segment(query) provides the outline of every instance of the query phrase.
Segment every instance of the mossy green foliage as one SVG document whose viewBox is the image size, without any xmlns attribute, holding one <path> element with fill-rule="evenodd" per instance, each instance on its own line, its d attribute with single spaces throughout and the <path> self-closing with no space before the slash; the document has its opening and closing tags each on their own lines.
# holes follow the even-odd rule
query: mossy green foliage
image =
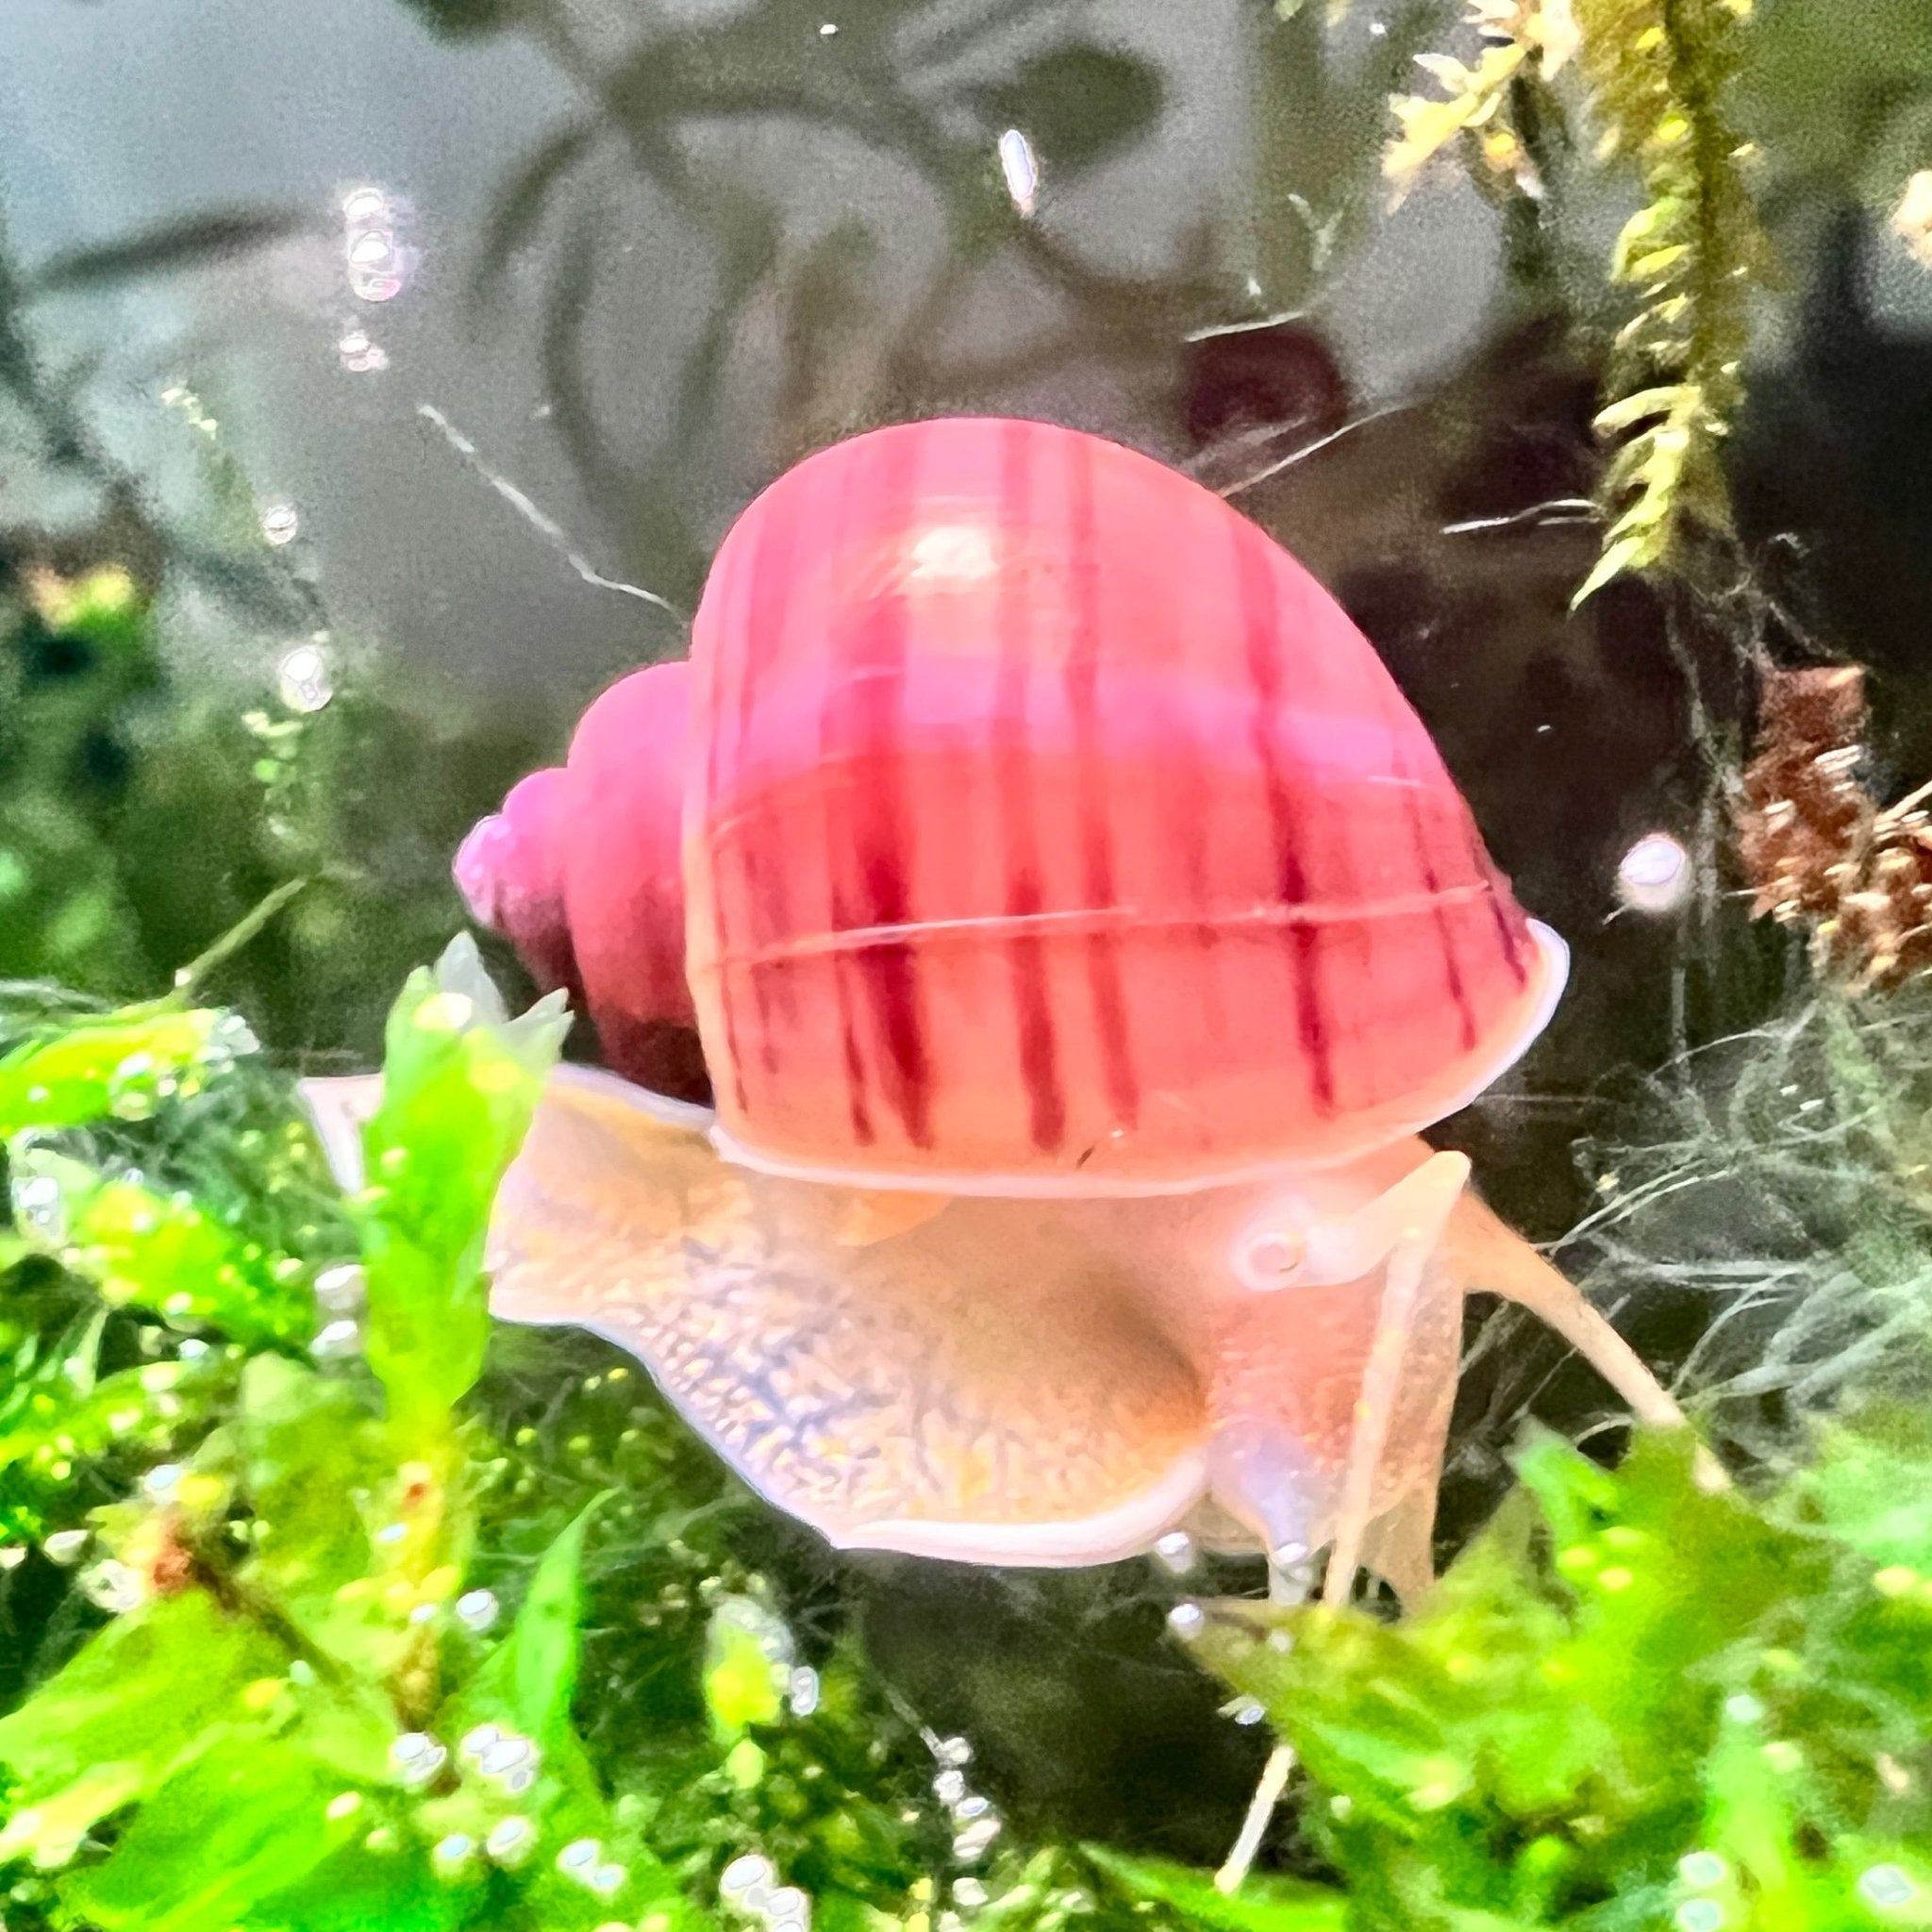
<svg viewBox="0 0 1932 1932">
<path fill-rule="evenodd" d="M 1622 391 L 1598 417 L 1598 429 L 1619 441 L 1602 488 L 1612 517 L 1601 559 L 1577 594 L 1580 600 L 1623 572 L 1678 562 L 1692 533 L 1728 530 L 1730 518 L 1721 448 L 1742 395 L 1741 363 L 1749 343 L 1751 294 L 1763 279 L 1765 244 L 1745 179 L 1732 98 L 1751 0 L 1577 0 L 1578 60 L 1591 83 L 1607 148 L 1634 161 L 1643 176 L 1644 204 L 1625 224 L 1612 255 L 1611 278 L 1635 291 L 1638 307 L 1618 335 L 1614 378 Z"/>
<path fill-rule="evenodd" d="M 0 977 L 48 973 L 83 984 L 141 970 L 121 870 L 109 846 L 113 828 L 125 804 L 136 731 L 163 679 L 145 597 L 125 570 L 104 567 L 67 584 L 15 574 L 0 550 Z"/>
<path fill-rule="evenodd" d="M 1608 263 L 1608 281 L 1635 297 L 1615 332 L 1607 376 L 1613 392 L 1596 425 L 1614 447 L 1599 491 L 1607 525 L 1601 557 L 1576 593 L 1579 602 L 1624 573 L 1684 567 L 1695 540 L 1731 527 L 1722 446 L 1742 398 L 1741 366 L 1750 342 L 1752 295 L 1765 284 L 1769 254 L 1749 184 L 1735 97 L 1745 49 L 1751 0 L 1470 0 L 1466 22 L 1481 35 L 1482 53 L 1474 66 L 1445 56 L 1424 57 L 1440 92 L 1393 100 L 1401 132 L 1386 155 L 1385 172 L 1403 188 L 1443 150 L 1460 148 L 1481 183 L 1507 182 L 1515 195 L 1541 206 L 1550 199 L 1542 161 L 1564 120 L 1558 75 L 1580 75 L 1602 160 L 1633 165 L 1641 176 L 1642 203 L 1624 225 Z"/>
<path fill-rule="evenodd" d="M 1312 1780 L 1301 1816 L 1311 1842 L 1346 1878 L 1353 1926 L 1466 1932 L 1544 1925 L 1815 1928 L 1921 1924 L 1932 1907 L 1932 1807 L 1924 1774 L 1932 1722 L 1932 1441 L 1922 1417 L 1907 1412 L 1832 1432 L 1809 1473 L 1765 1499 L 1701 1482 L 1689 1443 L 1663 1436 L 1641 1441 L 1614 1474 L 1551 1439 L 1519 1457 L 1522 1487 L 1417 1612 L 1391 1628 L 1358 1613 L 1212 1605 L 1193 1647 L 1238 1688 L 1261 1701 Z"/>
</svg>

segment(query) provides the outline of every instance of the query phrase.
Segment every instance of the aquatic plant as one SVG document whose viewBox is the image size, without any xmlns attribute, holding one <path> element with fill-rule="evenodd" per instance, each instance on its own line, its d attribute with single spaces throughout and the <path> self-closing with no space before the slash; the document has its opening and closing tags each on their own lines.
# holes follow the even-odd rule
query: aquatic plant
<svg viewBox="0 0 1932 1932">
<path fill-rule="evenodd" d="M 1549 1439 L 1518 1457 L 1522 1487 L 1417 1612 L 1391 1628 L 1356 1613 L 1220 1603 L 1183 1606 L 1175 1617 L 1191 1649 L 1261 1707 L 1307 1772 L 1300 1825 L 1316 1852 L 1345 1875 L 1351 1926 L 1408 1930 L 1674 1924 L 1685 1932 L 1916 1924 L 1932 1885 L 1932 1812 L 1922 1770 L 1932 1699 L 1917 1662 L 1932 1614 L 1932 1538 L 1923 1503 L 1932 1455 L 1923 1415 L 1873 1416 L 1826 1439 L 1812 1468 L 1772 1496 L 1753 1502 L 1699 1483 L 1688 1449 L 1665 1436 L 1640 1441 L 1614 1474 Z"/>
<path fill-rule="evenodd" d="M 1624 225 L 1609 262 L 1609 280 L 1634 292 L 1635 306 L 1617 330 L 1608 373 L 1614 395 L 1597 417 L 1597 429 L 1619 443 L 1599 486 L 1607 527 L 1600 558 L 1576 593 L 1579 602 L 1624 572 L 1683 566 L 1694 532 L 1726 532 L 1730 515 L 1722 460 L 1724 438 L 1740 402 L 1751 296 L 1767 270 L 1767 247 L 1744 173 L 1745 148 L 1733 102 L 1749 0 L 1472 0 L 1467 23 L 1482 36 L 1483 51 L 1474 67 L 1442 55 L 1425 60 L 1443 92 L 1394 101 L 1402 131 L 1387 154 L 1384 170 L 1401 187 L 1452 143 L 1472 149 L 1481 168 L 1512 180 L 1519 192 L 1541 198 L 1542 130 L 1562 121 L 1550 83 L 1572 62 L 1584 80 L 1603 158 L 1632 162 L 1641 175 L 1644 202 Z"/>
</svg>

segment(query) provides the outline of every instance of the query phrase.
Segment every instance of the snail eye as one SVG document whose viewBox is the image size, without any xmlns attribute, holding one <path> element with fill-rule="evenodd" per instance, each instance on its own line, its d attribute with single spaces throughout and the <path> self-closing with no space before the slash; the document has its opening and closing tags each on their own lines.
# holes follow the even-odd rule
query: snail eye
<svg viewBox="0 0 1932 1932">
<path fill-rule="evenodd" d="M 1239 1272 L 1249 1287 L 1264 1291 L 1291 1285 L 1301 1270 L 1307 1256 L 1307 1242 L 1300 1234 L 1287 1230 L 1272 1230 L 1256 1235 L 1243 1248 L 1238 1263 Z"/>
</svg>

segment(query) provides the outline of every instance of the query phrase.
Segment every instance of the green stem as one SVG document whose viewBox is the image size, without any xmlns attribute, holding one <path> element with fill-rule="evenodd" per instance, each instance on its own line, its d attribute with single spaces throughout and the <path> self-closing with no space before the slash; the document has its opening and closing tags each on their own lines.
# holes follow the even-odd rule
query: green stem
<svg viewBox="0 0 1932 1932">
<path fill-rule="evenodd" d="M 312 881 L 306 876 L 286 881 L 275 889 L 251 911 L 175 975 L 174 990 L 168 997 L 176 1004 L 186 1004 L 198 991 L 202 983 L 231 958 L 252 942 Z"/>
</svg>

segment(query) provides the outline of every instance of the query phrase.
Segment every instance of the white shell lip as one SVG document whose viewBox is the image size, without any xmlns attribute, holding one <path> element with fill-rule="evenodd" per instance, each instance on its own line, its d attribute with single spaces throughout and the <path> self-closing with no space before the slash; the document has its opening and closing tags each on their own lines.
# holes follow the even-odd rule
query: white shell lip
<svg viewBox="0 0 1932 1932">
<path fill-rule="evenodd" d="M 785 1158 L 745 1145 L 710 1115 L 709 1138 L 720 1158 L 733 1165 L 774 1177 L 867 1191 L 905 1191 L 969 1197 L 1052 1199 L 1141 1198 L 1203 1192 L 1342 1166 L 1416 1134 L 1468 1107 L 1523 1058 L 1548 1024 L 1567 985 L 1571 954 L 1565 941 L 1542 922 L 1526 921 L 1541 964 L 1541 984 L 1519 1024 L 1459 1086 L 1439 1098 L 1423 1098 L 1410 1113 L 1389 1116 L 1339 1141 L 1334 1150 L 1313 1158 L 1264 1159 L 1235 1168 L 1177 1178 L 1046 1174 L 996 1175 L 980 1173 L 841 1169 Z"/>
</svg>

